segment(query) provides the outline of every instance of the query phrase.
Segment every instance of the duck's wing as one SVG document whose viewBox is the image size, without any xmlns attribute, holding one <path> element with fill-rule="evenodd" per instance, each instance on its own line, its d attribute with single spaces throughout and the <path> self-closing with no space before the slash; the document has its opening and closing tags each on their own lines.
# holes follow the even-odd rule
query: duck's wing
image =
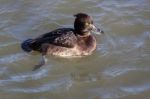
<svg viewBox="0 0 150 99">
<path fill-rule="evenodd" d="M 39 37 L 35 39 L 34 40 L 32 46 L 35 47 L 33 46 L 40 47 L 42 44 L 47 43 L 59 46 L 71 48 L 74 47 L 75 43 L 76 43 L 77 39 L 74 33 L 74 30 L 70 28 L 60 28 L 62 29 L 58 29 L 53 31 L 40 36 L 41 37 Z"/>
</svg>

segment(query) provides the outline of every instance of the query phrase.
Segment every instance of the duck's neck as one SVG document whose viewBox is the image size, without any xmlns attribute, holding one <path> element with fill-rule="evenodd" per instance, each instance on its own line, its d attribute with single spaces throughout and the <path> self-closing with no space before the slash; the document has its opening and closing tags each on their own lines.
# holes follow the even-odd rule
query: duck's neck
<svg viewBox="0 0 150 99">
<path fill-rule="evenodd" d="M 91 34 L 90 31 L 83 32 L 75 31 L 75 34 L 81 37 L 86 37 L 90 35 Z"/>
<path fill-rule="evenodd" d="M 81 50 L 86 53 L 92 53 L 96 48 L 96 41 L 95 37 L 91 35 L 83 36 L 77 35 L 79 36 L 78 39 L 78 43 L 80 50 Z"/>
</svg>

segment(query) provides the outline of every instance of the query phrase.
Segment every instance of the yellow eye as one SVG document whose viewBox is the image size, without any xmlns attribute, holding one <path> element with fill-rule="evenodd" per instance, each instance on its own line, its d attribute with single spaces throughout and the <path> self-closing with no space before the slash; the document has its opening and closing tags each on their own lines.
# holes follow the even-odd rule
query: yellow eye
<svg viewBox="0 0 150 99">
<path fill-rule="evenodd" d="M 88 26 L 90 24 L 86 22 L 85 25 Z"/>
</svg>

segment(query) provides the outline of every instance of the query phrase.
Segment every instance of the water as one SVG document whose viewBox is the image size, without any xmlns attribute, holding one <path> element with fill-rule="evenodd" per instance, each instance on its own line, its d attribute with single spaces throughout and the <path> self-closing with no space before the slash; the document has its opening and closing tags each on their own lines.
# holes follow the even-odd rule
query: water
<svg viewBox="0 0 150 99">
<path fill-rule="evenodd" d="M 77 1 L 69 0 L 0 0 L 0 95 L 1 99 L 150 99 L 150 6 L 150 0 L 75 0 Z M 98 45 L 97 50 L 90 56 L 81 58 L 67 59 L 58 58 L 49 56 L 48 59 L 48 63 L 37 71 L 32 71 L 34 65 L 38 63 L 41 54 L 28 54 L 22 51 L 20 47 L 20 43 L 27 38 L 37 37 L 39 35 L 60 27 L 72 27 L 74 19 L 73 15 L 79 12 L 85 12 L 91 15 L 94 19 L 96 25 L 100 27 L 105 31 L 104 35 L 93 34 L 96 36 Z"/>
</svg>

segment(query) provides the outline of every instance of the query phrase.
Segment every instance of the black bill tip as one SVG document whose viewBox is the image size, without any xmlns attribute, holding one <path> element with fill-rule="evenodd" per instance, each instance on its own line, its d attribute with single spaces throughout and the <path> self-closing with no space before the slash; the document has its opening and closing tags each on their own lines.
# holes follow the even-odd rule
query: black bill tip
<svg viewBox="0 0 150 99">
<path fill-rule="evenodd" d="M 104 31 L 98 28 L 97 27 L 97 31 L 103 34 L 104 34 Z"/>
</svg>

